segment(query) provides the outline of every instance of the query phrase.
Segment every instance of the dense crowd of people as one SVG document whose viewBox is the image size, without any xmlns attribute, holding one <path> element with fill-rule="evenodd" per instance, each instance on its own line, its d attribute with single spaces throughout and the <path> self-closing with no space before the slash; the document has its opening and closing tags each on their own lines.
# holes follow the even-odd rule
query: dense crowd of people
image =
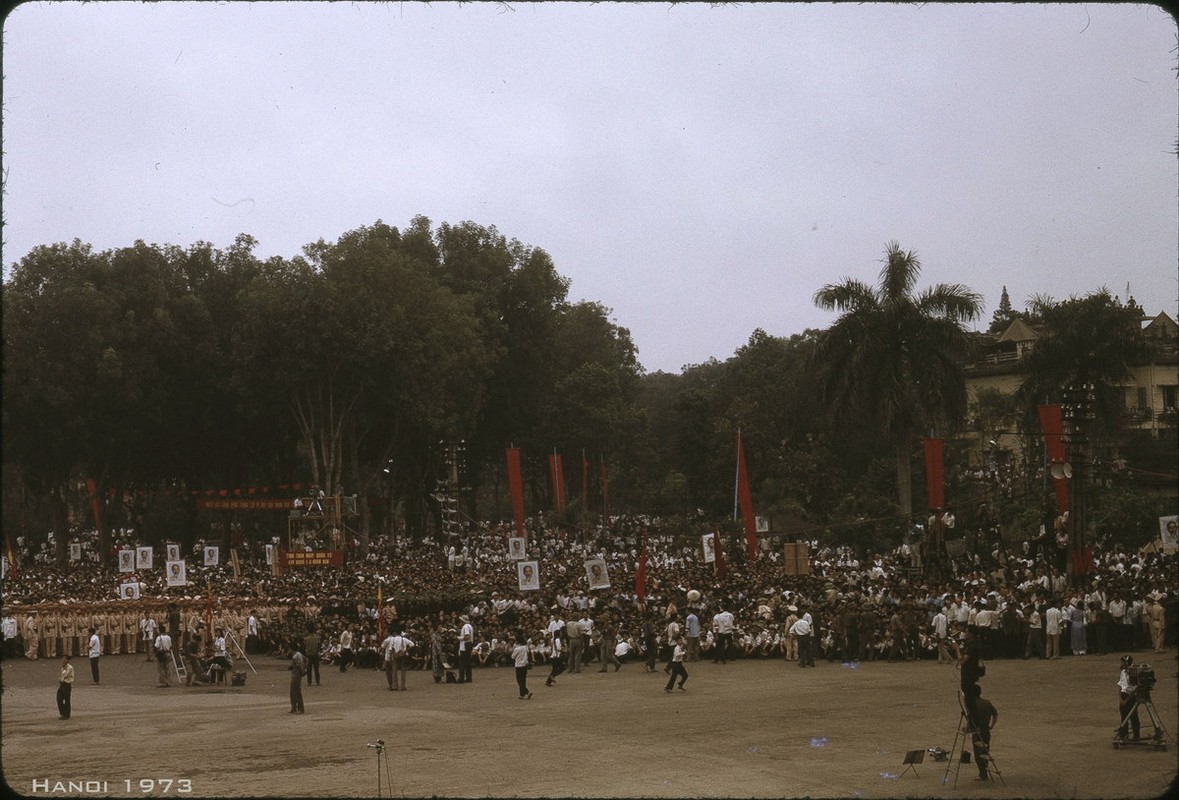
<svg viewBox="0 0 1179 800">
<path fill-rule="evenodd" d="M 224 661 L 250 654 L 288 658 L 298 649 L 308 657 L 307 680 L 319 680 L 319 667 L 382 669 L 390 659 L 389 640 L 397 633 L 414 644 L 402 657 L 406 669 L 429 671 L 438 683 L 469 680 L 469 669 L 514 666 L 513 646 L 525 645 L 534 664 L 558 661 L 571 672 L 593 662 L 602 670 L 635 661 L 647 669 L 674 657 L 677 637 L 683 637 L 683 660 L 773 658 L 789 662 L 951 660 L 946 645 L 967 626 L 976 626 L 984 658 L 1047 658 L 1162 648 L 1176 640 L 1176 554 L 1126 552 L 1116 547 L 1095 553 L 1092 573 L 1078 584 L 1048 554 L 1032 552 L 955 562 L 950 574 L 931 579 L 908 544 L 860 559 L 852 548 L 811 543 L 804 574 L 789 574 L 781 554 L 764 539 L 755 559 L 747 557 L 735 539 L 722 547 L 724 565 L 706 562 L 701 536 L 681 536 L 658 519 L 631 516 L 614 519 L 610 528 L 582 537 L 530 521 L 526 556 L 540 564 L 541 590 L 520 592 L 506 526 L 485 526 L 463 539 L 380 542 L 364 557 L 344 564 L 275 571 L 260 545 L 243 548 L 235 565 L 188 565 L 188 586 L 168 587 L 162 569 L 128 576 L 85 559 L 63 568 L 42 561 L 8 570 L 3 580 L 4 657 L 42 658 L 84 653 L 94 627 L 105 654 L 138 653 L 150 656 L 157 633 L 167 631 L 178 656 L 211 659 L 217 641 Z M 606 562 L 610 588 L 590 590 L 585 565 L 590 558 Z M 116 599 L 121 579 L 138 581 L 139 599 Z M 645 541 L 645 598 L 636 594 L 635 575 Z"/>
</svg>

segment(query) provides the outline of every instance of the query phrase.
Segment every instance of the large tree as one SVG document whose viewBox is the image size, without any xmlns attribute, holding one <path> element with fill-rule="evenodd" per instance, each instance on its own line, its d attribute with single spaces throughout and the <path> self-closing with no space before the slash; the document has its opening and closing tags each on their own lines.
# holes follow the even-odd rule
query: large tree
<svg viewBox="0 0 1179 800">
<path fill-rule="evenodd" d="M 1124 414 L 1124 385 L 1133 383 L 1132 365 L 1146 362 L 1149 346 L 1141 331 L 1142 310 L 1136 305 L 1122 305 L 1106 289 L 1059 302 L 1043 295 L 1032 298 L 1029 318 L 1043 334 L 1022 362 L 1023 379 L 1019 394 L 1031 419 L 1037 404 L 1062 402 L 1070 388 L 1091 387 L 1093 433 L 1105 436 L 1119 431 Z"/>
<path fill-rule="evenodd" d="M 891 441 L 895 453 L 899 511 L 907 517 L 912 515 L 911 454 L 915 431 L 944 426 L 965 412 L 967 398 L 961 364 L 970 344 L 963 323 L 977 319 L 982 311 L 982 297 L 961 284 L 938 284 L 914 295 L 920 264 L 916 254 L 891 241 L 888 245 L 877 288 L 852 278 L 824 286 L 814 294 L 814 303 L 823 309 L 840 311 L 840 316 L 822 337 L 812 362 L 820 370 L 825 400 L 834 416 L 858 416 L 871 420 L 877 429 Z"/>
</svg>

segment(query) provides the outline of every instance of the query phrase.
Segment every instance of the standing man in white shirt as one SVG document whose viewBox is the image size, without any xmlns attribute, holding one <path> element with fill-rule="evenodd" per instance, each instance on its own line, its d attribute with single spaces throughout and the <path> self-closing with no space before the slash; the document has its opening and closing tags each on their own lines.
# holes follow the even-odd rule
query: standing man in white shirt
<svg viewBox="0 0 1179 800">
<path fill-rule="evenodd" d="M 1043 619 L 1038 609 L 1034 603 L 1027 603 L 1024 612 L 1028 625 L 1027 636 L 1023 658 L 1028 660 L 1034 652 L 1041 659 L 1045 658 L 1043 631 Z"/>
<path fill-rule="evenodd" d="M 166 631 L 161 631 L 156 637 L 153 644 L 157 661 L 158 677 L 158 687 L 165 688 L 170 687 L 170 677 L 169 670 L 171 658 L 172 640 Z"/>
<path fill-rule="evenodd" d="M 1128 649 L 1130 643 L 1126 640 L 1125 631 L 1129 629 L 1124 624 L 1129 608 L 1120 591 L 1114 590 L 1107 606 L 1110 623 L 1110 633 L 1109 640 L 1110 648 L 1116 652 Z"/>
<path fill-rule="evenodd" d="M 390 691 L 406 691 L 406 675 L 409 658 L 409 650 L 416 645 L 405 636 L 403 630 L 398 628 L 396 634 L 389 635 L 382 644 L 388 687 Z"/>
<path fill-rule="evenodd" d="M 729 651 L 734 624 L 734 618 L 731 612 L 726 610 L 726 604 L 722 602 L 720 611 L 714 615 L 712 622 L 713 630 L 717 637 L 716 647 L 714 653 L 713 663 L 725 664 Z"/>
<path fill-rule="evenodd" d="M 811 624 L 811 618 L 809 613 L 802 613 L 791 626 L 788 632 L 796 637 L 798 645 L 798 658 L 800 669 L 809 666 L 814 667 L 813 652 L 813 640 Z"/>
<path fill-rule="evenodd" d="M 936 644 L 939 664 L 952 663 L 952 659 L 947 648 L 946 642 L 948 634 L 948 619 L 943 608 L 939 608 L 932 621 L 932 627 Z"/>
<path fill-rule="evenodd" d="M 340 656 L 339 669 L 341 673 L 346 672 L 348 667 L 352 663 L 353 643 L 353 634 L 350 627 L 345 626 L 339 637 Z"/>
<path fill-rule="evenodd" d="M 1048 607 L 1044 615 L 1046 640 L 1046 659 L 1060 659 L 1060 649 L 1061 622 L 1062 616 L 1058 601 L 1054 598 Z"/>
<path fill-rule="evenodd" d="M 463 614 L 460 618 L 462 626 L 459 632 L 458 641 L 459 673 L 457 683 L 461 684 L 472 682 L 472 653 L 474 646 L 474 631 L 469 617 Z"/>
<path fill-rule="evenodd" d="M 95 627 L 89 627 L 88 655 L 94 685 L 98 685 L 100 680 L 99 659 L 102 653 L 101 639 L 99 636 Z"/>
<path fill-rule="evenodd" d="M 248 654 L 256 654 L 260 652 L 259 643 L 259 628 L 257 614 L 257 610 L 252 610 L 248 616 L 246 626 L 246 638 L 245 649 Z"/>
</svg>

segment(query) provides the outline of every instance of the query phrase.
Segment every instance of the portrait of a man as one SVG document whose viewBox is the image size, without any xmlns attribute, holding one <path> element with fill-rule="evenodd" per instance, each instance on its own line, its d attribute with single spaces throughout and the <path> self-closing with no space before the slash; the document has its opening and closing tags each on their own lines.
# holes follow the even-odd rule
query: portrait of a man
<svg viewBox="0 0 1179 800">
<path fill-rule="evenodd" d="M 187 585 L 186 574 L 186 567 L 185 562 L 181 560 L 169 561 L 166 566 L 167 586 L 183 586 Z"/>
<path fill-rule="evenodd" d="M 702 543 L 705 563 L 711 563 L 715 562 L 715 539 L 713 534 L 706 534 L 702 536 Z"/>
<path fill-rule="evenodd" d="M 206 546 L 204 549 L 204 566 L 217 566 L 219 563 L 219 546 Z"/>
<path fill-rule="evenodd" d="M 538 565 L 537 561 L 523 561 L 517 563 L 518 579 L 518 587 L 520 591 L 532 591 L 540 589 Z"/>
<path fill-rule="evenodd" d="M 513 560 L 519 561 L 525 558 L 526 554 L 525 545 L 525 539 L 522 537 L 511 537 L 508 539 L 509 551 L 509 557 Z"/>
<path fill-rule="evenodd" d="M 145 570 L 152 568 L 153 554 L 153 548 L 149 547 L 139 547 L 136 551 L 136 569 Z"/>
<path fill-rule="evenodd" d="M 180 560 L 180 545 L 178 544 L 169 543 L 166 546 L 167 561 L 175 561 Z"/>
<path fill-rule="evenodd" d="M 1171 515 L 1159 518 L 1160 536 L 1163 552 L 1168 553 L 1172 553 L 1179 549 L 1179 515 Z"/>
<path fill-rule="evenodd" d="M 601 559 L 593 559 L 585 561 L 585 568 L 590 590 L 595 589 L 608 588 L 610 584 L 605 562 Z"/>
<path fill-rule="evenodd" d="M 119 551 L 119 572 L 124 573 L 134 572 L 135 568 L 135 551 L 128 549 Z"/>
</svg>

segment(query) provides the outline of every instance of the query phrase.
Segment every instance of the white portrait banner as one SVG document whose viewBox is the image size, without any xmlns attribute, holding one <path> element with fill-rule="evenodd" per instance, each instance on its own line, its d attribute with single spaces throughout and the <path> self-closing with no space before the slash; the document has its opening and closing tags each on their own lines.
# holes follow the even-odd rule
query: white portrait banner
<svg viewBox="0 0 1179 800">
<path fill-rule="evenodd" d="M 518 587 L 520 591 L 534 591 L 540 589 L 538 561 L 522 561 L 517 563 L 518 583 Z"/>
<path fill-rule="evenodd" d="M 601 589 L 610 587 L 610 581 L 608 575 L 606 563 L 603 559 L 589 559 L 584 562 L 585 571 L 589 585 L 589 589 Z"/>
<path fill-rule="evenodd" d="M 176 561 L 168 561 L 166 564 L 166 578 L 168 586 L 187 586 L 186 569 L 186 563 L 181 559 Z"/>
<path fill-rule="evenodd" d="M 1175 553 L 1179 548 L 1179 515 L 1161 516 L 1159 520 L 1160 537 L 1163 553 Z"/>
</svg>

